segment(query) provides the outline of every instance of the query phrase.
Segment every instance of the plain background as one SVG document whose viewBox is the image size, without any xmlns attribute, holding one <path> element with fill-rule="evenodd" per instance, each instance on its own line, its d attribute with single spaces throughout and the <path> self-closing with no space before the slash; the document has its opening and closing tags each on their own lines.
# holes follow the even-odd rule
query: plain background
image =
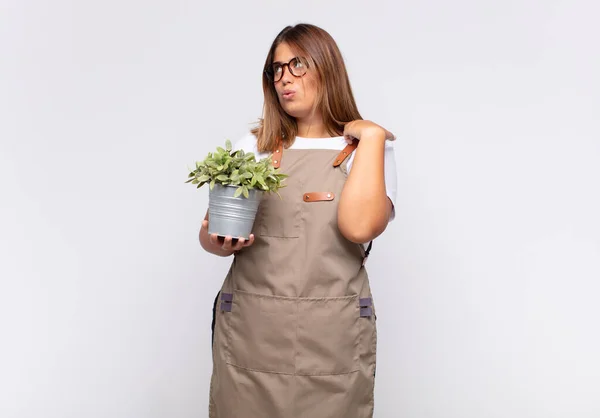
<svg viewBox="0 0 600 418">
<path fill-rule="evenodd" d="M 0 280 L 0 417 L 5 418 L 191 418 L 207 416 L 212 301 L 231 261 L 203 253 L 196 238 L 209 193 L 184 183 L 188 167 L 226 139 L 239 140 L 262 113 L 261 68 L 272 40 L 284 26 L 305 21 L 330 31 L 344 54 L 361 114 L 395 132 L 399 187 L 396 219 L 375 243 L 369 269 L 378 310 L 379 342 L 375 418 L 600 418 L 600 163 L 600 56 L 597 2 L 572 0 L 363 2 L 347 1 L 238 1 L 234 2 L 110 0 L 0 1 Z"/>
</svg>

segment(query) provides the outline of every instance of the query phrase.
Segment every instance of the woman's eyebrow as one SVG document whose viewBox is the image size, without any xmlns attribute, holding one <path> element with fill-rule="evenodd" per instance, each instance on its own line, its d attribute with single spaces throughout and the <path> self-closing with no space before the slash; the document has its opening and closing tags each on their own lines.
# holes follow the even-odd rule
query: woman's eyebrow
<svg viewBox="0 0 600 418">
<path fill-rule="evenodd" d="M 286 61 L 273 61 L 272 64 L 280 64 L 287 63 L 293 59 L 297 57 L 293 57 L 288 60 Z"/>
</svg>

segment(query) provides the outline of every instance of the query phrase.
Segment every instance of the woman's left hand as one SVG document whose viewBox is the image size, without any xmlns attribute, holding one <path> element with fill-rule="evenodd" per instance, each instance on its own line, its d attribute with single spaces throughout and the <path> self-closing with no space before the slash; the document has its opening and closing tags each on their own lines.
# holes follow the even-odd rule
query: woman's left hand
<svg viewBox="0 0 600 418">
<path fill-rule="evenodd" d="M 392 141 L 396 139 L 395 135 L 386 129 L 379 125 L 371 121 L 367 120 L 355 120 L 345 124 L 343 134 L 345 139 L 348 143 L 352 143 L 353 140 L 356 139 L 360 140 L 363 134 L 368 131 L 375 131 L 380 130 L 383 134 L 386 140 Z"/>
</svg>

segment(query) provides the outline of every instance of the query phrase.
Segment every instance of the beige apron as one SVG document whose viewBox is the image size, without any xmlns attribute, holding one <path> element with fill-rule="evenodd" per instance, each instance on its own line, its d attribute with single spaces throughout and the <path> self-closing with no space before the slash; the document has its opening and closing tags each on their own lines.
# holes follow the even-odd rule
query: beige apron
<svg viewBox="0 0 600 418">
<path fill-rule="evenodd" d="M 347 177 L 346 158 L 357 147 L 354 143 L 341 152 L 332 150 L 276 150 L 272 160 L 289 176 L 285 181 L 286 187 L 280 190 L 281 199 L 275 194 L 265 195 L 261 202 L 253 230 L 256 242 L 236 255 L 222 287 L 216 308 L 213 347 L 213 370 L 210 389 L 209 418 L 369 418 L 373 416 L 373 398 L 376 356 L 376 336 L 375 313 L 364 263 L 365 253 L 363 246 L 349 241 L 342 236 L 337 225 L 338 201 Z"/>
</svg>

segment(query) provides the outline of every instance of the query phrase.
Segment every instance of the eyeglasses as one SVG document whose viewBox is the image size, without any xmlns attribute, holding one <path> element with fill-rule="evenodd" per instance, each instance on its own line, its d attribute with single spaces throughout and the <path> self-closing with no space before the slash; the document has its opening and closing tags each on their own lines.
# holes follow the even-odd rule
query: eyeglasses
<svg viewBox="0 0 600 418">
<path fill-rule="evenodd" d="M 307 60 L 301 57 L 294 57 L 287 63 L 281 63 L 277 62 L 272 64 L 271 67 L 265 70 L 267 77 L 270 81 L 275 82 L 279 81 L 283 77 L 284 69 L 287 65 L 289 71 L 293 76 L 297 77 L 301 77 L 306 74 L 308 68 L 308 64 Z"/>
</svg>

